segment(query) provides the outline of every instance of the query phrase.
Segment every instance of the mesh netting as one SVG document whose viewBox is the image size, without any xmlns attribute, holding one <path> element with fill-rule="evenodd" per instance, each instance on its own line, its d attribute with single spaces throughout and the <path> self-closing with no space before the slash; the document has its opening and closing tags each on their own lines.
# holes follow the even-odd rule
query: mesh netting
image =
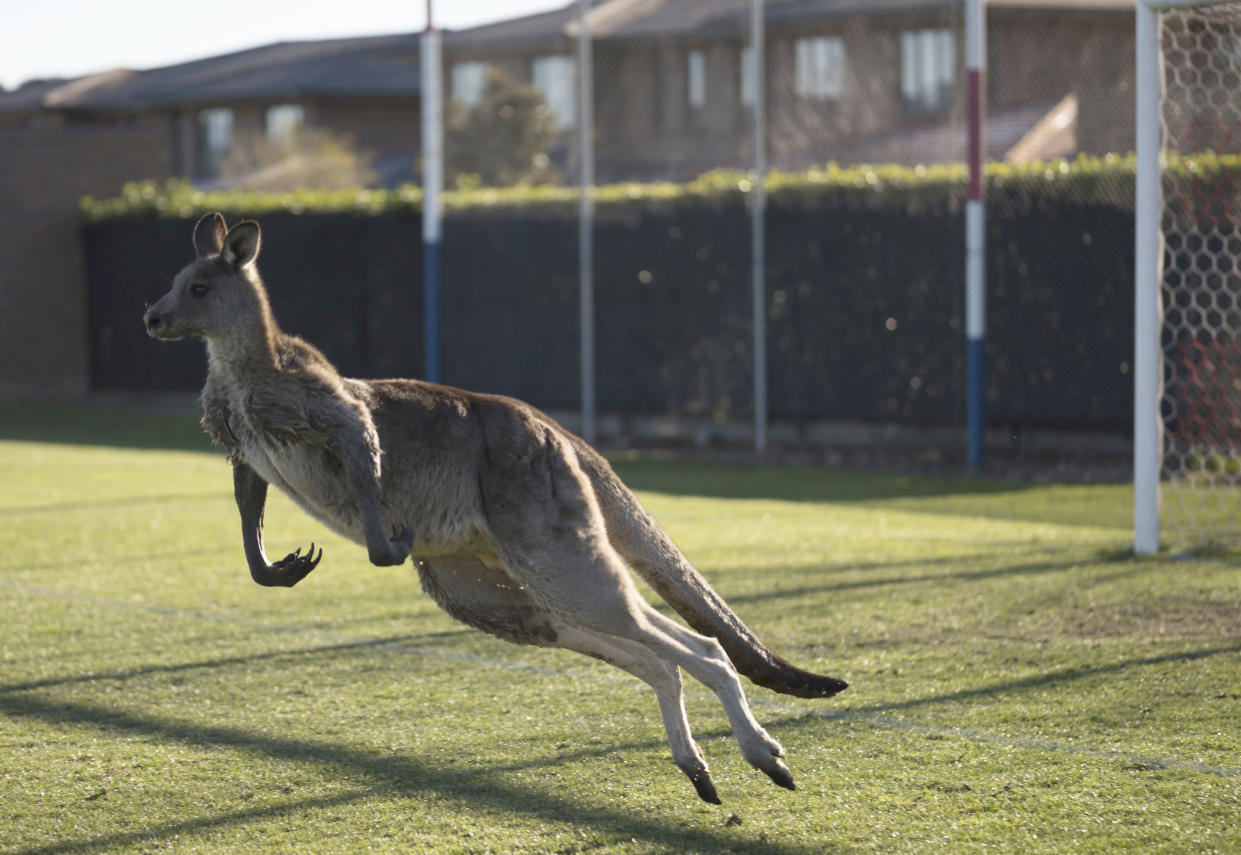
<svg viewBox="0 0 1241 855">
<path fill-rule="evenodd" d="M 1241 279 L 1237 259 L 1241 257 L 1240 211 L 1237 192 L 1238 168 L 1231 156 L 1241 150 L 1241 4 L 1204 6 L 1167 11 L 1160 16 L 1164 91 L 1161 110 L 1164 152 L 1162 225 L 1165 245 L 1162 285 L 1163 320 L 1162 341 L 1164 363 L 1162 409 L 1164 435 L 1162 525 L 1165 542 L 1182 547 L 1234 546 L 1241 542 Z"/>
</svg>

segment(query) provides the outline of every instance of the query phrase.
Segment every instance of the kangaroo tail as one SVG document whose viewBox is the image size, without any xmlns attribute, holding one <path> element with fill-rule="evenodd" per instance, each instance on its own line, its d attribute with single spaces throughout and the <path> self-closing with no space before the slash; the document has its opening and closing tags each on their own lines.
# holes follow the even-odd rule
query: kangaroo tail
<svg viewBox="0 0 1241 855">
<path fill-rule="evenodd" d="M 598 454 L 577 440 L 580 463 L 594 485 L 611 543 L 638 574 L 696 631 L 717 639 L 739 672 L 756 684 L 779 693 L 808 698 L 830 697 L 849 687 L 848 681 L 813 673 L 794 666 L 768 649 L 689 562 L 650 513 L 643 507 Z"/>
</svg>

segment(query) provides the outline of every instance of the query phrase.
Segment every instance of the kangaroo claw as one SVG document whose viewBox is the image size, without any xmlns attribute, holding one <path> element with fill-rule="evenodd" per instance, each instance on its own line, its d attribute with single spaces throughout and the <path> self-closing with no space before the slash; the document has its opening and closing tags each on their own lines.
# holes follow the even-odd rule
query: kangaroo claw
<svg viewBox="0 0 1241 855">
<path fill-rule="evenodd" d="M 699 797 L 705 802 L 716 805 L 722 804 L 714 783 L 709 774 L 705 772 L 698 776 L 690 778 L 693 784 Z"/>
<path fill-rule="evenodd" d="M 775 783 L 780 786 L 789 790 L 795 790 L 796 788 L 790 770 L 781 762 L 778 759 L 772 767 L 762 769 L 771 779 Z"/>
<path fill-rule="evenodd" d="M 274 563 L 269 567 L 270 575 L 262 584 L 274 586 L 292 587 L 318 566 L 323 554 L 321 547 L 316 555 L 316 546 L 312 543 L 304 556 L 300 548 Z"/>
</svg>

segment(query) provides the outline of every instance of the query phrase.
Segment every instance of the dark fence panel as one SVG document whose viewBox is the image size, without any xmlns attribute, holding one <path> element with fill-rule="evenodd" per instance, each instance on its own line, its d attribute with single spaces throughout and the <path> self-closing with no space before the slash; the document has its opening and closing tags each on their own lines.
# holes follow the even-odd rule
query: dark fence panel
<svg viewBox="0 0 1241 855">
<path fill-rule="evenodd" d="M 549 408 L 573 408 L 579 401 L 578 359 L 579 347 L 578 318 L 577 228 L 575 218 L 565 211 L 526 212 L 509 210 L 465 215 L 451 213 L 444 222 L 441 250 L 441 363 L 444 382 L 464 388 L 519 397 Z"/>
<path fill-rule="evenodd" d="M 183 390 L 200 388 L 206 373 L 201 345 L 164 345 L 147 338 L 142 321 L 144 307 L 166 293 L 176 272 L 193 257 L 189 222 L 162 220 L 111 222 L 91 226 L 83 231 L 87 274 L 87 293 L 91 380 L 92 388 L 123 388 L 143 390 Z"/>
<path fill-rule="evenodd" d="M 791 418 L 823 418 L 948 425 L 962 421 L 964 364 L 963 315 L 963 225 L 959 208 L 946 199 L 913 212 L 903 206 L 818 208 L 772 204 L 769 219 L 768 266 L 772 410 Z"/>
<path fill-rule="evenodd" d="M 1104 204 L 1015 205 L 1001 197 L 989 203 L 987 393 L 990 422 L 1024 426 L 1100 427 L 1125 432 L 1131 429 L 1133 405 L 1133 284 L 1134 232 L 1132 211 Z"/>
<path fill-rule="evenodd" d="M 258 264 L 270 294 L 273 310 L 283 330 L 307 339 L 325 351 L 343 373 L 354 376 L 412 376 L 420 372 L 422 363 L 421 231 L 417 219 L 407 216 L 294 215 L 280 214 L 262 218 L 263 241 Z M 193 258 L 192 221 L 150 220 L 97 224 L 85 229 L 93 387 L 153 390 L 185 390 L 201 388 L 206 369 L 201 345 L 158 343 L 146 337 L 141 321 L 144 303 L 153 302 L 167 291 L 175 274 Z"/>
<path fill-rule="evenodd" d="M 957 196 L 862 205 L 840 200 L 781 198 L 771 200 L 768 221 L 768 325 L 771 416 L 791 420 L 831 419 L 935 425 L 963 422 L 963 220 Z M 1128 430 L 1132 410 L 1132 213 L 1121 206 L 1059 200 L 1052 204 L 999 192 L 989 200 L 987 388 L 989 422 L 1019 426 Z M 736 198 L 619 204 L 600 220 L 595 231 L 598 405 L 603 412 L 696 414 L 742 419 L 752 412 L 749 224 L 743 204 Z M 442 362 L 445 383 L 524 398 L 542 407 L 572 409 L 579 405 L 577 227 L 572 207 L 454 210 L 444 223 Z M 320 346 L 347 376 L 420 376 L 422 368 L 421 241 L 416 213 L 380 215 L 276 215 L 263 218 L 264 243 L 260 264 L 280 325 Z M 150 342 L 139 323 L 143 303 L 162 295 L 175 272 L 191 258 L 191 220 L 108 222 L 86 227 L 94 386 L 148 389 L 198 389 L 205 371 L 200 347 Z"/>
</svg>

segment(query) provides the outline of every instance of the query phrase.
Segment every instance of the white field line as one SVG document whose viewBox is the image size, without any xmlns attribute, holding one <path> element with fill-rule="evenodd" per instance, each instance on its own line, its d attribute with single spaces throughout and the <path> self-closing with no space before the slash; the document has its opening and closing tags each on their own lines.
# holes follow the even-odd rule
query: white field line
<svg viewBox="0 0 1241 855">
<path fill-rule="evenodd" d="M 514 672 L 543 675 L 630 688 L 643 688 L 636 678 L 615 676 L 594 669 L 535 665 L 384 639 L 360 638 L 313 627 L 286 626 L 244 619 L 209 611 L 110 598 L 34 585 L 0 582 L 0 588 L 43 597 L 83 602 L 107 608 L 131 609 L 168 617 L 232 624 L 279 634 L 301 634 L 328 645 L 386 648 L 430 659 L 456 662 Z M 841 710 L 823 711 L 759 695 L 749 698 L 752 707 L 797 717 L 811 716 L 830 721 L 859 721 L 876 727 L 960 739 L 975 743 L 1117 761 L 1157 770 L 1183 771 L 1229 778 L 1241 778 L 1241 768 L 1210 765 L 1191 761 L 1064 743 L 1042 738 L 1011 737 L 980 730 L 929 724 L 861 711 Z M 686 696 L 697 700 L 707 700 L 714 697 L 709 691 L 692 682 L 685 685 Z M 302 651 L 290 650 L 288 655 L 296 655 Z"/>
</svg>

